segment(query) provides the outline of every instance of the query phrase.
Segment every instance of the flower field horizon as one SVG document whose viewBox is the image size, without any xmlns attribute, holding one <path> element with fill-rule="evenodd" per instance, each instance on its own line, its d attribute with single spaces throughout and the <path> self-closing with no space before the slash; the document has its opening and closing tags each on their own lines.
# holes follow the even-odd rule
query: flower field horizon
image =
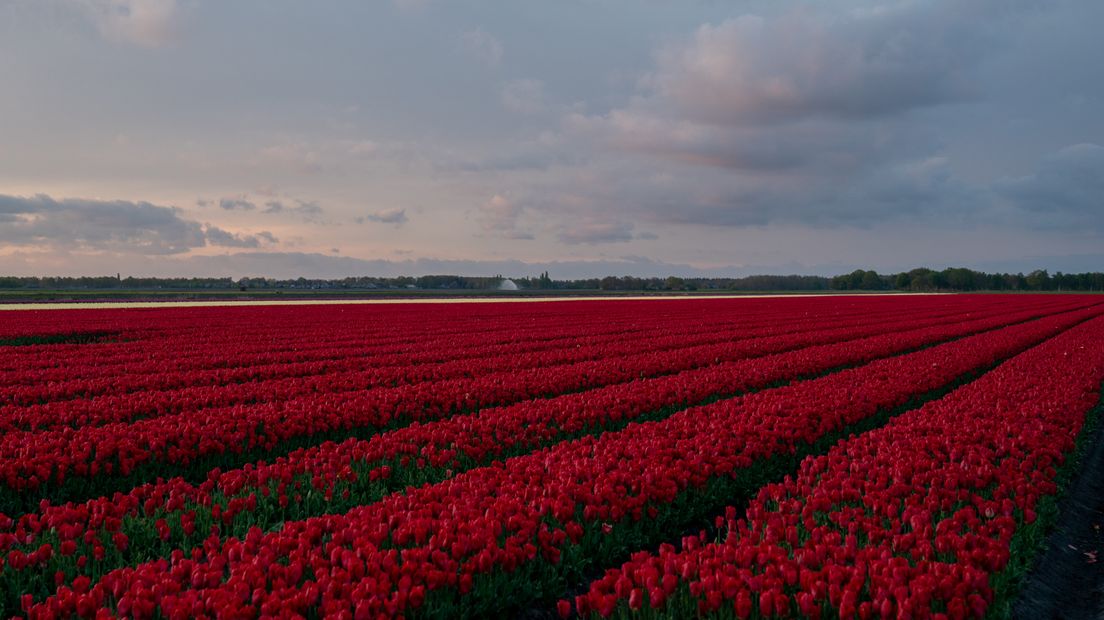
<svg viewBox="0 0 1104 620">
<path fill-rule="evenodd" d="M 1009 618 L 1061 513 L 1058 506 L 1099 426 L 1104 363 L 1104 298 L 1091 295 L 784 295 L 617 299 L 420 300 L 225 302 L 9 307 L 0 316 L 0 617 L 675 618 Z"/>
</svg>

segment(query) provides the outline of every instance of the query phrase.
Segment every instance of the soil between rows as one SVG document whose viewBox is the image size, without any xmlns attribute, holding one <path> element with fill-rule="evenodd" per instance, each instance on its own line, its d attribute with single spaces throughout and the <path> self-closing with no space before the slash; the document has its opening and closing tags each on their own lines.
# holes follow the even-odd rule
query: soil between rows
<svg viewBox="0 0 1104 620">
<path fill-rule="evenodd" d="M 1045 547 L 1039 554 L 1018 597 L 1012 605 L 1010 618 L 1089 620 L 1104 618 L 1104 422 L 1104 397 L 1088 420 L 1092 425 L 1085 428 L 1084 448 L 1077 473 L 1058 502 L 1055 527 L 1046 538 Z"/>
<path fill-rule="evenodd" d="M 118 336 L 118 332 L 106 331 L 94 331 L 92 332 L 78 332 L 25 336 L 5 338 L 0 338 L 0 347 L 14 347 L 59 344 L 85 344 L 107 342 Z"/>
</svg>

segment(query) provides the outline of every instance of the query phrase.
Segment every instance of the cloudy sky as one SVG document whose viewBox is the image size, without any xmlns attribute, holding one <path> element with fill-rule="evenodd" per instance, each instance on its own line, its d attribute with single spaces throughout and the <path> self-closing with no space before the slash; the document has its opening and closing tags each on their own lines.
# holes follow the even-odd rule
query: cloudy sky
<svg viewBox="0 0 1104 620">
<path fill-rule="evenodd" d="M 1104 3 L 1097 0 L 826 0 L 814 1 L 524 0 L 0 0 L 0 273 L 25 275 L 65 274 L 334 276 L 439 273 L 533 275 L 548 268 L 555 277 L 625 274 L 838 273 L 860 267 L 892 271 L 923 265 L 1009 270 L 1104 271 Z"/>
</svg>

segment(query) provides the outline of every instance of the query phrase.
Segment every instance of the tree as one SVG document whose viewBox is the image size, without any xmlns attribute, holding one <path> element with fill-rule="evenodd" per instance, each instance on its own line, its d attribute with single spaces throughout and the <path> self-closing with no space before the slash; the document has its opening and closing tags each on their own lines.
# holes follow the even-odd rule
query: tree
<svg viewBox="0 0 1104 620">
<path fill-rule="evenodd" d="M 975 273 L 969 269 L 961 268 L 948 268 L 943 272 L 947 287 L 954 290 L 959 290 L 966 291 L 978 288 L 975 284 L 974 279 Z"/>
<path fill-rule="evenodd" d="M 881 290 L 883 287 L 883 281 L 876 271 L 871 270 L 863 273 L 860 282 L 859 288 L 863 290 Z"/>
<path fill-rule="evenodd" d="M 1034 291 L 1049 290 L 1051 282 L 1050 277 L 1046 269 L 1041 270 L 1035 270 L 1026 276 L 1026 283 L 1028 288 Z"/>
<path fill-rule="evenodd" d="M 917 291 L 928 291 L 933 290 L 936 286 L 933 276 L 933 271 L 927 268 L 918 268 L 912 270 L 908 273 L 910 280 L 910 290 Z"/>
</svg>

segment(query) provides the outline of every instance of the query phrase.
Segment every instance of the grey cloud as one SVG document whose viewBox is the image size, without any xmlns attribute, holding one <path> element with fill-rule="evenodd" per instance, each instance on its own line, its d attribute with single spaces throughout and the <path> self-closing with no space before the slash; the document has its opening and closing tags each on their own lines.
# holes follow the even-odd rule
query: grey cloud
<svg viewBox="0 0 1104 620">
<path fill-rule="evenodd" d="M 875 222 L 913 218 L 962 223 L 992 209 L 992 196 L 984 185 L 972 187 L 954 176 L 937 137 L 909 112 L 978 97 L 974 79 L 990 46 L 990 27 L 1023 3 L 982 0 L 972 4 L 938 0 L 923 3 L 901 2 L 866 8 L 841 9 L 826 5 L 761 16 L 750 15 L 699 28 L 690 39 L 663 47 L 656 55 L 656 68 L 642 80 L 639 95 L 601 115 L 571 114 L 564 119 L 564 129 L 581 148 L 613 149 L 622 161 L 590 168 L 572 190 L 585 206 L 574 208 L 579 213 L 602 213 L 624 205 L 644 220 L 662 224 L 689 224 L 745 227 L 784 223 L 824 227 L 867 226 Z M 658 170 L 654 158 L 667 165 Z"/>
<path fill-rule="evenodd" d="M 250 163 L 257 167 L 268 169 L 279 167 L 305 174 L 315 174 L 323 171 L 322 157 L 317 149 L 308 144 L 300 143 L 282 143 L 262 148 Z"/>
<path fill-rule="evenodd" d="M 764 226 L 773 221 L 793 220 L 805 206 L 792 195 L 776 191 L 769 192 L 743 188 L 730 188 L 726 190 L 714 189 L 707 192 L 658 192 L 650 196 L 641 196 L 637 204 L 642 218 L 650 222 L 661 224 L 682 224 L 743 227 Z M 816 207 L 809 207 L 808 211 L 816 211 Z"/>
<path fill-rule="evenodd" d="M 216 227 L 212 226 L 207 226 L 207 236 L 213 245 L 229 247 L 255 247 L 258 245 L 255 239 L 251 245 L 243 239 Z"/>
<path fill-rule="evenodd" d="M 261 213 L 268 215 L 288 215 L 296 217 L 308 222 L 319 222 L 326 211 L 316 202 L 293 198 L 291 199 L 271 199 L 264 202 Z M 221 209 L 229 211 L 256 211 L 260 206 L 251 200 L 244 194 L 235 197 L 227 197 L 219 199 L 218 204 Z M 275 196 L 275 191 L 267 188 L 263 188 L 256 191 L 263 196 Z M 196 201 L 199 206 L 209 206 L 213 201 L 201 200 Z"/>
<path fill-rule="evenodd" d="M 698 122 L 720 125 L 787 121 L 812 117 L 851 119 L 882 116 L 973 97 L 970 85 L 982 48 L 976 40 L 984 34 L 984 25 L 997 11 L 993 2 L 967 3 L 939 0 L 931 2 L 895 4 L 871 9 L 818 13 L 815 9 L 794 11 L 771 17 L 747 15 L 715 25 L 703 25 L 688 43 L 666 47 L 658 54 L 658 68 L 646 81 L 659 99 L 656 104 L 673 106 L 680 114 Z"/>
<path fill-rule="evenodd" d="M 572 260 L 549 261 L 493 260 L 457 260 L 426 258 L 399 260 L 369 260 L 318 253 L 261 252 L 235 252 L 212 256 L 168 257 L 151 260 L 148 272 L 142 275 L 233 277 L 252 276 L 287 278 L 303 277 L 338 278 L 349 276 L 379 276 L 384 277 L 453 274 L 471 276 L 491 276 L 502 274 L 508 277 L 533 276 L 547 270 L 553 278 L 597 278 L 611 275 L 709 277 L 736 277 L 766 273 L 789 274 L 837 275 L 857 269 L 874 267 L 883 272 L 916 267 L 912 263 L 890 266 L 845 262 L 802 263 L 797 261 L 723 266 L 708 268 L 638 256 L 623 256 L 594 261 Z M 1046 255 L 1026 256 L 1022 259 L 978 264 L 979 268 L 1025 273 L 1038 268 L 1076 272 L 1098 269 L 1104 254 Z M 936 269 L 961 265 L 946 259 L 934 259 L 927 265 Z M 102 266 L 90 274 L 116 271 L 113 263 Z"/>
<path fill-rule="evenodd" d="M 586 140 L 597 139 L 617 149 L 657 156 L 687 165 L 708 166 L 753 172 L 819 172 L 848 173 L 874 162 L 884 162 L 887 158 L 908 155 L 911 149 L 903 143 L 906 138 L 912 138 L 908 131 L 883 122 L 865 123 L 861 126 L 816 120 L 809 120 L 764 128 L 710 126 L 680 119 L 658 116 L 632 109 L 615 110 L 605 117 L 572 116 L 567 119 L 567 126 L 574 136 Z"/>
<path fill-rule="evenodd" d="M 205 228 L 206 237 L 209 244 L 213 246 L 240 248 L 258 248 L 265 244 L 274 244 L 279 241 L 272 233 L 265 231 L 254 234 L 235 234 L 208 224 Z"/>
<path fill-rule="evenodd" d="M 420 11 L 425 9 L 429 4 L 431 0 L 392 0 L 392 4 L 398 9 L 406 11 Z"/>
<path fill-rule="evenodd" d="M 1104 228 L 1104 146 L 1086 143 L 1069 146 L 1044 158 L 1034 173 L 1023 177 L 1004 179 L 995 183 L 995 190 L 1002 197 L 1018 208 L 1040 218 L 1049 227 L 1080 226 L 1090 226 L 1100 230 Z"/>
<path fill-rule="evenodd" d="M 699 28 L 690 40 L 665 46 L 657 54 L 655 70 L 642 80 L 643 91 L 626 105 L 597 116 L 570 114 L 564 123 L 577 139 L 598 140 L 617 148 L 659 156 L 685 164 L 768 172 L 813 169 L 818 173 L 851 173 L 862 167 L 917 155 L 903 145 L 910 139 L 922 144 L 929 140 L 912 131 L 902 112 L 975 97 L 974 77 L 985 47 L 978 42 L 986 36 L 986 22 L 1010 9 L 986 0 L 969 6 L 947 0 L 922 3 L 901 3 L 868 10 L 794 10 L 767 17 L 748 15 Z"/>
<path fill-rule="evenodd" d="M 591 219 L 568 223 L 559 232 L 558 237 L 561 242 L 574 245 L 579 244 L 596 244 L 631 241 L 633 237 L 633 224 L 625 222 L 615 222 Z"/>
<path fill-rule="evenodd" d="M 1098 26 L 1103 3 L 1092 0 L 1033 1 L 1037 9 L 1004 19 L 1014 0 L 861 0 L 845 2 L 657 3 L 587 2 L 590 27 L 582 30 L 568 5 L 533 3 L 507 12 L 479 3 L 407 16 L 390 3 L 256 3 L 250 11 L 231 3 L 175 2 L 196 8 L 178 47 L 139 55 L 102 40 L 61 4 L 139 5 L 132 0 L 18 0 L 0 12 L 18 24 L 0 44 L 0 57 L 21 58 L 5 76 L 10 91 L 26 95 L 3 99 L 1 175 L 11 187 L 69 187 L 77 195 L 127 196 L 153 186 L 181 201 L 207 245 L 204 220 L 239 232 L 252 226 L 273 229 L 289 247 L 298 216 L 291 195 L 328 197 L 321 220 L 349 224 L 368 210 L 415 204 L 425 205 L 399 237 L 418 257 L 432 251 L 458 256 L 517 251 L 519 256 L 554 257 L 635 245 L 565 246 L 563 241 L 586 237 L 571 224 L 611 213 L 664 239 L 640 244 L 658 255 L 708 261 L 753 259 L 747 246 L 726 239 L 762 233 L 738 228 L 807 226 L 819 233 L 883 223 L 904 237 L 932 223 L 991 217 L 988 225 L 1033 230 L 1046 226 L 1089 233 L 1099 229 L 1090 200 L 1063 181 L 1077 169 L 1075 160 L 1032 166 L 1040 153 L 1080 141 L 1104 145 L 1100 75 Z M 370 235 L 348 236 L 336 226 L 311 226 L 297 247 L 368 256 L 393 250 Z M 839 260 L 845 245 L 780 237 L 774 249 L 804 259 Z M 0 247 L 27 239 L 31 216 L 0 214 Z M 305 28 L 328 42 L 305 53 L 289 45 Z M 252 54 L 235 54 L 229 32 L 250 32 Z M 242 196 L 255 210 L 217 209 L 219 196 Z M 354 80 L 341 70 L 343 56 L 360 58 Z M 578 126 L 571 132 L 555 122 L 573 110 Z M 506 205 L 478 206 L 496 192 L 509 199 Z M 195 246 L 193 241 L 157 241 L 164 248 Z M 370 195 L 376 207 L 339 198 Z M 561 142 L 537 140 L 541 130 L 561 136 Z M 205 211 L 192 202 L 197 195 L 213 200 Z M 760 12 L 759 18 L 731 19 L 742 12 Z M 537 236 L 535 243 L 496 242 Z M 943 256 L 943 238 L 928 251 Z M 441 226 L 457 228 L 443 239 Z"/>
<path fill-rule="evenodd" d="M 151 255 L 183 253 L 209 244 L 236 247 L 258 247 L 263 239 L 274 243 L 275 237 L 260 235 L 236 235 L 215 227 L 186 219 L 178 208 L 158 206 L 147 202 L 113 201 L 74 198 L 57 200 L 40 194 L 30 197 L 0 195 L 0 214 L 7 221 L 0 228 L 0 240 L 19 246 L 48 246 L 54 248 L 135 253 Z"/>
<path fill-rule="evenodd" d="M 357 223 L 373 222 L 378 223 L 394 224 L 396 227 L 401 226 L 408 221 L 405 209 L 399 208 L 394 208 L 375 212 L 356 218 Z"/>
<path fill-rule="evenodd" d="M 380 149 L 379 145 L 372 141 L 368 140 L 360 140 L 347 144 L 347 152 L 349 156 L 361 158 L 371 156 L 379 153 Z"/>
<path fill-rule="evenodd" d="M 238 210 L 251 211 L 256 209 L 256 205 L 253 203 L 243 198 L 223 198 L 219 200 L 219 207 L 225 210 Z"/>
<path fill-rule="evenodd" d="M 30 197 L 0 195 L 0 212 L 17 215 L 19 220 L 0 229 L 0 236 L 10 243 L 21 245 L 43 244 L 101 249 L 129 250 L 152 254 L 170 254 L 183 252 L 205 245 L 205 234 L 201 224 L 182 218 L 178 209 L 158 206 L 146 202 L 106 201 L 83 199 L 69 199 L 57 200 L 42 194 Z"/>
<path fill-rule="evenodd" d="M 992 196 L 987 187 L 965 182 L 954 175 L 948 160 L 942 157 L 932 157 L 926 159 L 899 163 L 878 168 L 846 192 L 840 194 L 839 203 L 858 205 L 853 214 L 858 221 L 910 217 L 922 217 L 939 225 L 957 225 L 964 222 L 976 223 L 976 218 L 984 214 L 992 208 Z"/>
<path fill-rule="evenodd" d="M 559 240 L 570 243 L 602 242 L 635 239 L 630 228 L 600 214 L 618 214 L 618 219 L 639 224 L 744 227 L 759 227 L 777 224 L 823 228 L 866 227 L 883 222 L 923 221 L 941 226 L 976 223 L 992 209 L 992 196 L 985 185 L 970 184 L 955 176 L 946 158 L 930 157 L 861 165 L 836 164 L 834 169 L 818 164 L 796 174 L 786 170 L 771 173 L 735 171 L 726 168 L 695 166 L 660 173 L 638 162 L 577 173 L 559 186 L 532 188 L 525 201 L 544 216 L 563 222 L 564 231 Z M 564 184 L 573 188 L 568 193 L 561 189 Z"/>
<path fill-rule="evenodd" d="M 564 152 L 551 148 L 541 148 L 537 146 L 526 146 L 511 151 L 494 153 L 482 158 L 473 158 L 469 156 L 462 159 L 446 158 L 434 163 L 434 170 L 442 172 L 487 173 L 503 172 L 546 171 L 557 166 L 571 166 L 583 164 L 586 154 L 579 152 Z"/>
<path fill-rule="evenodd" d="M 170 276 L 179 274 L 218 277 L 240 277 L 244 275 L 286 278 L 300 277 L 337 278 L 349 276 L 379 276 L 384 277 L 453 274 L 471 276 L 491 276 L 502 274 L 508 277 L 534 276 L 548 270 L 553 278 L 593 278 L 611 275 L 656 276 L 729 276 L 778 271 L 765 267 L 725 267 L 705 269 L 685 264 L 664 262 L 637 256 L 629 256 L 590 261 L 578 260 L 556 261 L 488 260 L 459 260 L 428 258 L 395 260 L 377 259 L 370 260 L 319 253 L 277 252 L 236 252 L 219 255 L 194 256 L 158 261 L 155 272 Z M 786 272 L 804 271 L 798 267 L 787 266 Z M 831 269 L 832 274 L 841 272 Z"/>
<path fill-rule="evenodd" d="M 870 157 L 889 124 L 869 125 L 871 120 L 886 120 L 915 109 L 976 97 L 973 79 L 986 48 L 978 41 L 986 37 L 985 15 L 994 18 L 1006 11 L 988 0 L 967 5 L 946 0 L 923 3 L 902 3 L 866 10 L 796 9 L 767 17 L 747 15 L 712 25 L 702 25 L 689 40 L 665 46 L 657 53 L 655 70 L 642 80 L 642 92 L 628 103 L 599 116 L 569 115 L 565 123 L 577 133 L 596 134 L 623 148 L 663 154 L 685 162 L 753 170 L 785 169 L 830 157 Z"/>
<path fill-rule="evenodd" d="M 318 222 L 324 213 L 324 210 L 317 202 L 294 199 L 292 204 L 279 200 L 272 200 L 265 202 L 264 214 L 286 214 L 295 216 L 309 222 Z"/>
</svg>

